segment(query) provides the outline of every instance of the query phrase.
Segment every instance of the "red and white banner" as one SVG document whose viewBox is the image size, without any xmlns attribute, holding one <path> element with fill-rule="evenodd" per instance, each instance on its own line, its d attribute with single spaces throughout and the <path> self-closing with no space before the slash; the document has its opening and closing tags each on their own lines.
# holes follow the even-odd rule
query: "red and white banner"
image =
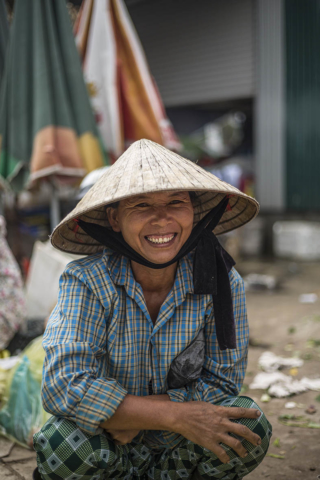
<svg viewBox="0 0 320 480">
<path fill-rule="evenodd" d="M 146 58 L 140 42 L 123 0 L 85 0 L 76 27 L 76 40 L 83 62 L 83 70 L 96 118 L 105 147 L 112 157 L 116 158 L 133 142 L 142 138 L 147 138 L 174 150 L 180 150 L 180 143 L 169 120 L 166 115 L 158 90 L 150 73 Z"/>
</svg>

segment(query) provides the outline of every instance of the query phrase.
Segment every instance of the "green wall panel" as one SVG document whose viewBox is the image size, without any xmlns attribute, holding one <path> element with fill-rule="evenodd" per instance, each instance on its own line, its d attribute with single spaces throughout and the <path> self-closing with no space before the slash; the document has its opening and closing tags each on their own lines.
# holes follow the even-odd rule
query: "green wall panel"
<svg viewBox="0 0 320 480">
<path fill-rule="evenodd" d="M 320 210 L 320 0 L 285 0 L 286 44 L 286 192 L 287 208 L 291 210 L 306 211 Z"/>
</svg>

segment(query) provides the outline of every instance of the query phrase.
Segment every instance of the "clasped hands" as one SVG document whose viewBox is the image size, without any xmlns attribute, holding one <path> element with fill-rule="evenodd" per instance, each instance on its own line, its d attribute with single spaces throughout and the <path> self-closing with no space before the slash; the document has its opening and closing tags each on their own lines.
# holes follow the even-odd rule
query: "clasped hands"
<svg viewBox="0 0 320 480">
<path fill-rule="evenodd" d="M 124 445 L 129 443 L 137 436 L 140 431 L 141 430 L 127 430 L 109 429 L 111 430 L 106 430 L 111 436 L 114 441 L 115 445 Z"/>
<path fill-rule="evenodd" d="M 229 434 L 234 434 L 239 437 L 243 437 L 255 446 L 260 445 L 261 441 L 260 437 L 254 433 L 246 426 L 232 421 L 237 419 L 246 418 L 257 419 L 261 413 L 259 410 L 239 407 L 226 407 L 213 405 L 205 402 L 198 401 L 179 404 L 179 413 L 172 427 L 172 431 L 177 433 L 190 440 L 194 443 L 200 445 L 216 454 L 219 459 L 225 464 L 230 460 L 228 455 L 221 445 L 223 443 L 229 446 L 241 457 L 245 457 L 248 453 L 242 444 L 242 442 Z M 139 432 L 139 430 L 119 430 L 111 429 L 107 430 L 117 445 L 124 445 L 131 442 Z"/>
</svg>

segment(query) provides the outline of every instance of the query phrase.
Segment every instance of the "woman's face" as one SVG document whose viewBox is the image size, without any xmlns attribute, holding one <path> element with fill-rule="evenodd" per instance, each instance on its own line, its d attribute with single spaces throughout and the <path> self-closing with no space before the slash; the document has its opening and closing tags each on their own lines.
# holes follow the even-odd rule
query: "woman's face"
<svg viewBox="0 0 320 480">
<path fill-rule="evenodd" d="M 129 198 L 121 201 L 117 209 L 109 208 L 107 210 L 108 219 L 113 230 L 117 232 L 121 232 L 126 242 L 138 253 L 151 262 L 160 264 L 168 262 L 174 258 L 188 238 L 192 230 L 194 214 L 193 207 L 190 198 L 189 193 L 184 191 L 174 191 L 172 192 L 157 192 L 135 196 Z"/>
</svg>

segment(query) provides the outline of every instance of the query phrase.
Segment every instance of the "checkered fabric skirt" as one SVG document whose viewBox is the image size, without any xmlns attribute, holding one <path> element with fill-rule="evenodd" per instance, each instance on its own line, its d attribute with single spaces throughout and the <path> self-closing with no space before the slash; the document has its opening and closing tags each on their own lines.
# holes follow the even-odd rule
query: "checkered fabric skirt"
<svg viewBox="0 0 320 480">
<path fill-rule="evenodd" d="M 39 472 L 44 480 L 92 480 L 119 479 L 124 480 L 144 478 L 145 479 L 166 480 L 189 479 L 195 471 L 204 479 L 212 479 L 235 480 L 242 479 L 259 465 L 267 452 L 272 431 L 271 425 L 263 414 L 257 419 L 242 419 L 234 421 L 245 425 L 261 437 L 262 442 L 260 446 L 254 446 L 242 438 L 243 445 L 249 453 L 246 458 L 241 458 L 228 446 L 222 444 L 231 459 L 227 464 L 223 464 L 214 453 L 185 439 L 176 447 L 172 449 L 164 449 L 158 454 L 141 443 L 134 442 L 123 446 L 118 446 L 105 434 L 90 436 L 81 430 L 72 422 L 63 418 L 52 417 L 34 437 L 34 447 L 37 453 L 37 460 Z M 260 408 L 249 397 L 232 397 L 220 403 L 220 405 L 231 407 Z"/>
</svg>

